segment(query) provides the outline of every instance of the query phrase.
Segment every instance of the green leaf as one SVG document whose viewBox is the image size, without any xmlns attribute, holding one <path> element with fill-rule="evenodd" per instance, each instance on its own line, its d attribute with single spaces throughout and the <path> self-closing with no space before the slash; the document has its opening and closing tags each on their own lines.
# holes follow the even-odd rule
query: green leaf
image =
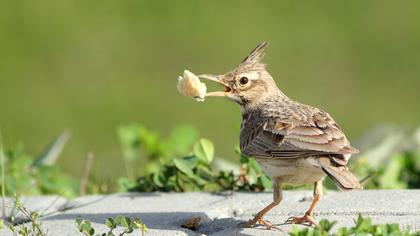
<svg viewBox="0 0 420 236">
<path fill-rule="evenodd" d="M 144 169 L 145 173 L 149 174 L 151 173 L 155 173 L 161 171 L 162 167 L 158 162 L 154 161 L 148 161 L 146 164 Z"/>
<path fill-rule="evenodd" d="M 198 134 L 197 130 L 190 126 L 182 125 L 180 125 L 175 128 L 171 133 L 167 139 L 163 142 L 163 146 L 165 155 L 184 155 L 189 152 L 194 142 L 198 138 Z"/>
<path fill-rule="evenodd" d="M 28 228 L 27 227 L 23 225 L 20 229 L 19 233 L 23 236 L 27 236 L 28 234 Z"/>
<path fill-rule="evenodd" d="M 14 233 L 16 232 L 16 229 L 14 225 L 10 224 L 8 226 L 10 231 Z"/>
<path fill-rule="evenodd" d="M 130 227 L 131 228 L 127 228 L 125 232 L 129 234 L 133 232 L 134 230 L 134 229 Z"/>
<path fill-rule="evenodd" d="M 116 218 L 115 222 L 116 224 L 125 228 L 128 228 L 130 226 L 131 222 L 131 220 L 127 217 L 120 215 L 119 214 Z"/>
<path fill-rule="evenodd" d="M 135 124 L 130 124 L 132 125 L 127 125 L 118 127 L 117 131 L 118 139 L 122 147 L 123 155 L 124 159 L 129 160 L 137 159 L 139 156 L 140 141 L 139 138 L 139 130 L 143 128 L 142 126 Z"/>
<path fill-rule="evenodd" d="M 259 164 L 253 159 L 249 159 L 249 160 L 248 164 L 250 169 L 254 170 L 256 174 L 257 173 L 258 174 L 263 173 Z"/>
<path fill-rule="evenodd" d="M 209 167 L 202 165 L 198 165 L 197 168 L 197 175 L 204 179 L 209 180 L 207 181 L 212 181 L 214 179 L 215 175 L 215 173 L 210 170 Z"/>
<path fill-rule="evenodd" d="M 121 222 L 121 226 L 127 228 L 129 228 L 131 224 L 131 220 L 127 217 L 123 217 L 122 221 Z"/>
<path fill-rule="evenodd" d="M 208 164 L 210 164 L 212 161 L 214 157 L 214 148 L 213 144 L 210 140 L 206 139 L 200 139 L 194 146 L 194 153 L 199 159 Z"/>
<path fill-rule="evenodd" d="M 272 187 L 272 182 L 269 177 L 266 176 L 268 175 L 262 174 L 261 179 L 260 177 L 261 181 L 261 182 L 264 188 L 264 189 L 268 190 L 266 189 L 271 189 Z"/>
<path fill-rule="evenodd" d="M 114 229 L 116 226 L 114 219 L 110 218 L 107 218 L 105 221 L 105 223 L 109 228 Z"/>
<path fill-rule="evenodd" d="M 395 224 L 388 224 L 384 225 L 386 226 L 386 231 L 390 233 L 395 233 L 400 232 L 400 228 L 398 224 L 394 223 Z"/>
<path fill-rule="evenodd" d="M 135 187 L 136 185 L 136 183 L 135 182 L 124 177 L 121 177 L 120 179 L 119 177 L 117 181 L 119 189 L 120 192 L 124 192 L 129 190 Z"/>
<path fill-rule="evenodd" d="M 134 230 L 135 229 L 139 229 L 141 227 L 142 223 L 142 221 L 138 218 L 134 218 L 132 222 Z"/>
<path fill-rule="evenodd" d="M 324 219 L 319 222 L 319 226 L 321 229 L 327 231 L 325 232 L 329 232 L 332 228 L 332 227 L 338 222 L 334 221 L 331 222 L 325 219 Z"/>
<path fill-rule="evenodd" d="M 83 230 L 83 224 L 84 220 L 81 218 L 79 217 L 75 219 L 76 224 L 80 232 L 84 231 Z"/>
<path fill-rule="evenodd" d="M 185 174 L 182 172 L 178 172 L 176 176 L 177 178 L 177 187 L 179 187 L 179 190 L 183 192 L 194 191 L 195 191 L 199 190 L 194 181 L 190 180 L 195 177 L 193 176 L 189 176 Z"/>
<path fill-rule="evenodd" d="M 115 219 L 115 224 L 117 225 L 121 225 L 122 219 L 123 221 L 124 216 L 120 215 L 117 215 Z"/>
<path fill-rule="evenodd" d="M 215 183 L 209 183 L 205 185 L 204 184 L 203 190 L 207 192 L 219 192 L 223 190 L 222 188 L 219 184 Z"/>
<path fill-rule="evenodd" d="M 249 161 L 251 159 L 243 154 L 242 153 L 238 144 L 235 148 L 235 152 L 240 156 L 240 163 L 243 164 L 247 164 Z"/>
<path fill-rule="evenodd" d="M 191 178 L 198 184 L 196 185 L 202 186 L 206 185 L 208 182 L 209 181 L 200 177 L 202 176 L 194 175 L 189 178 Z M 197 190 L 199 190 L 198 188 Z"/>
<path fill-rule="evenodd" d="M 397 155 L 393 156 L 389 161 L 384 169 L 384 172 L 380 178 L 380 182 L 382 183 L 382 187 L 384 188 L 395 189 L 402 189 L 407 187 L 407 184 L 403 181 L 400 180 L 400 174 L 401 174 L 404 167 L 404 161 L 405 157 L 402 153 Z"/>
<path fill-rule="evenodd" d="M 196 166 L 198 162 L 198 159 L 194 156 L 190 156 L 192 157 L 187 157 L 180 159 L 174 159 L 174 163 L 177 168 L 188 176 L 192 176 L 194 175 L 193 170 Z"/>
<path fill-rule="evenodd" d="M 90 236 L 93 236 L 95 233 L 95 231 L 93 227 L 92 227 L 86 232 L 88 232 Z"/>
<path fill-rule="evenodd" d="M 85 232 L 89 234 L 90 235 L 94 235 L 95 231 L 93 227 L 92 227 L 90 222 L 88 221 L 84 221 L 84 223 L 82 227 L 83 231 L 82 229 L 82 232 Z"/>
<path fill-rule="evenodd" d="M 153 173 L 152 175 L 152 179 L 154 184 L 159 187 L 164 187 L 164 183 L 161 180 L 162 177 L 160 173 Z"/>
<path fill-rule="evenodd" d="M 249 184 L 253 185 L 253 184 L 257 183 L 258 179 L 258 175 L 260 175 L 254 170 L 256 169 L 250 168 L 248 172 L 248 180 Z"/>
<path fill-rule="evenodd" d="M 155 160 L 155 159 L 163 154 L 162 148 L 162 144 L 159 142 L 159 138 L 157 133 L 156 132 L 152 132 L 148 130 L 144 127 L 140 127 L 138 131 L 138 135 L 141 143 L 142 146 L 143 144 L 143 149 L 146 154 L 151 160 Z"/>
<path fill-rule="evenodd" d="M 359 212 L 358 218 L 356 222 L 356 226 L 355 229 L 356 233 L 367 232 L 367 231 L 371 226 L 371 219 L 369 218 L 363 218 L 361 214 Z"/>
<path fill-rule="evenodd" d="M 340 228 L 337 230 L 337 236 L 347 236 L 352 234 L 353 232 L 352 230 L 344 227 Z"/>
<path fill-rule="evenodd" d="M 39 217 L 39 213 L 35 211 L 30 213 L 30 218 L 34 219 L 35 220 Z"/>
<path fill-rule="evenodd" d="M 148 230 L 147 226 L 140 220 L 142 219 L 136 218 L 133 221 L 133 227 L 134 229 L 138 229 L 142 232 L 147 232 Z"/>
</svg>

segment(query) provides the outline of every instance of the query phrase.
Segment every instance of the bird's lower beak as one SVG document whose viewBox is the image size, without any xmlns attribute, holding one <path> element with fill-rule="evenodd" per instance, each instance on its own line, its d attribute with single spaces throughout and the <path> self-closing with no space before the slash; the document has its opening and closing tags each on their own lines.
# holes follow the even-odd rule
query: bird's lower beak
<svg viewBox="0 0 420 236">
<path fill-rule="evenodd" d="M 232 90 L 226 83 L 222 81 L 221 76 L 216 75 L 202 74 L 204 75 L 199 75 L 197 76 L 201 79 L 205 79 L 213 81 L 218 83 L 224 86 L 224 91 L 220 91 L 210 92 L 206 93 L 205 97 L 211 97 L 209 96 L 218 97 L 224 97 L 228 95 L 231 91 Z"/>
</svg>

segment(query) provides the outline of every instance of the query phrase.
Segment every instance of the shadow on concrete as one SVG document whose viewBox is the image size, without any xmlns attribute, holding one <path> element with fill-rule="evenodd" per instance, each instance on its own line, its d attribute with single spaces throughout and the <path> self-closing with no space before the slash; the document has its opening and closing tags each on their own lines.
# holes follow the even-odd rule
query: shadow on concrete
<svg viewBox="0 0 420 236">
<path fill-rule="evenodd" d="M 92 213 L 87 214 L 67 213 L 45 217 L 43 220 L 74 220 L 79 217 L 81 217 L 92 222 L 105 225 L 106 218 L 112 217 L 114 218 L 118 215 L 122 215 L 131 218 L 140 218 L 147 226 L 150 229 L 170 230 L 183 231 L 189 235 L 206 234 L 212 234 L 226 230 L 239 230 L 243 228 L 244 222 L 233 218 L 227 218 L 212 220 L 204 212 L 151 212 L 143 213 L 121 212 L 119 213 L 100 213 L 96 214 Z M 195 231 L 183 228 L 180 226 L 190 219 L 196 217 L 200 217 L 201 219 L 200 228 Z"/>
<path fill-rule="evenodd" d="M 126 197 L 132 199 L 132 198 L 141 197 L 157 197 L 162 195 L 162 193 L 160 192 L 128 192 L 124 193 L 120 193 L 119 192 L 118 197 Z"/>
</svg>

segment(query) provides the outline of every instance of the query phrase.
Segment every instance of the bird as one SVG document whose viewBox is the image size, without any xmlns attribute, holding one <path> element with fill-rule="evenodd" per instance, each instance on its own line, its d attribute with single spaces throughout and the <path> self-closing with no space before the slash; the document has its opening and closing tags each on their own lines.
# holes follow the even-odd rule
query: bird
<svg viewBox="0 0 420 236">
<path fill-rule="evenodd" d="M 262 61 L 268 42 L 262 42 L 232 70 L 222 75 L 206 74 L 198 75 L 199 78 L 217 82 L 224 87 L 223 91 L 208 92 L 205 97 L 225 97 L 237 103 L 240 107 L 242 118 L 239 140 L 242 154 L 255 159 L 262 169 L 272 180 L 273 188 L 273 201 L 246 223 L 246 227 L 253 227 L 259 224 L 264 226 L 268 229 L 277 228 L 263 218 L 268 212 L 282 201 L 282 184 L 314 184 L 313 200 L 305 214 L 301 216 L 291 217 L 284 223 L 317 225 L 313 215 L 314 208 L 320 200 L 323 194 L 323 181 L 327 175 L 342 190 L 363 189 L 357 178 L 349 169 L 347 165 L 352 154 L 358 153 L 357 149 L 352 146 L 339 126 L 328 113 L 318 108 L 298 102 L 287 96 L 280 90 L 272 76 L 267 70 L 267 66 Z"/>
</svg>

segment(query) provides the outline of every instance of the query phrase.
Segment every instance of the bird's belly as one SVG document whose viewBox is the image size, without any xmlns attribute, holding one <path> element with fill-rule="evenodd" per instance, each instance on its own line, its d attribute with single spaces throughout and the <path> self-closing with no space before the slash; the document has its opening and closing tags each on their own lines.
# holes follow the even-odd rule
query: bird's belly
<svg viewBox="0 0 420 236">
<path fill-rule="evenodd" d="M 256 158 L 256 160 L 260 165 L 265 173 L 272 178 L 276 178 L 277 177 L 281 179 L 283 183 L 298 184 L 308 184 L 313 183 L 320 180 L 326 176 L 326 174 L 322 170 L 316 159 L 311 157 L 306 158 L 282 159 L 264 159 Z"/>
</svg>

